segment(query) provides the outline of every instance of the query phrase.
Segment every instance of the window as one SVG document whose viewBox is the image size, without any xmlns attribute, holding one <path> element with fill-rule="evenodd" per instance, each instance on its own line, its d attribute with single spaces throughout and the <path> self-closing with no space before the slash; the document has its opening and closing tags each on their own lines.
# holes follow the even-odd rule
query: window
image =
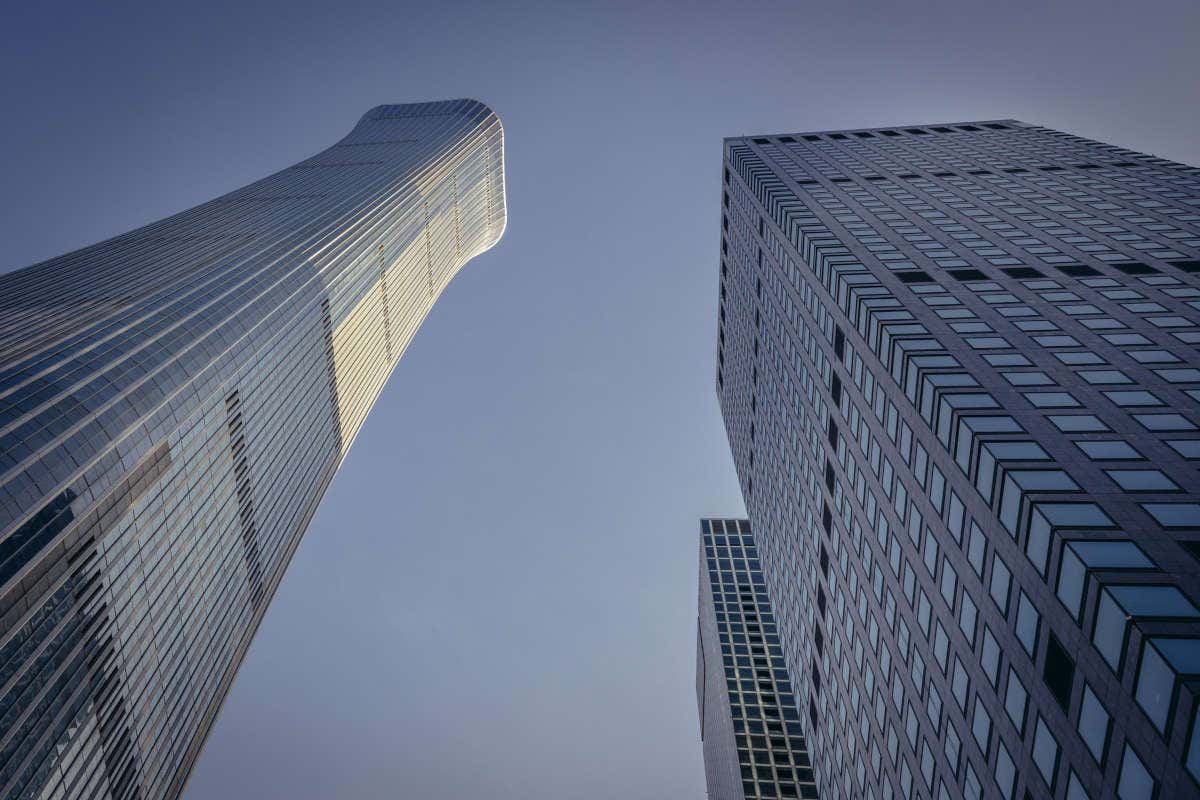
<svg viewBox="0 0 1200 800">
<path fill-rule="evenodd" d="M 1174 702 L 1175 687 L 1179 677 L 1200 674 L 1200 639 L 1154 637 L 1148 640 L 1143 647 L 1142 662 L 1136 685 L 1135 696 L 1138 703 L 1161 733 L 1166 733 Z"/>
<path fill-rule="evenodd" d="M 940 590 L 943 598 L 949 608 L 953 611 L 957 582 L 957 572 L 955 571 L 948 558 L 944 558 L 942 568 L 943 572 L 940 584 Z"/>
<path fill-rule="evenodd" d="M 990 745 L 991 718 L 984 705 L 981 696 L 977 695 L 972 718 L 972 733 L 981 750 L 986 753 Z"/>
<path fill-rule="evenodd" d="M 1073 769 L 1070 773 L 1066 797 L 1066 800 L 1090 800 L 1079 779 Z"/>
<path fill-rule="evenodd" d="M 1070 704 L 1070 698 L 1075 670 L 1075 663 L 1055 635 L 1051 633 L 1048 637 L 1043 674 L 1043 680 L 1063 710 L 1068 712 Z"/>
<path fill-rule="evenodd" d="M 934 636 L 934 651 L 935 657 L 944 675 L 947 667 L 949 642 L 948 637 L 942 624 L 939 620 L 935 625 Z"/>
<path fill-rule="evenodd" d="M 1078 407 L 1080 404 L 1072 394 L 1065 392 L 1027 392 L 1023 394 L 1029 402 L 1038 408 L 1061 408 Z"/>
<path fill-rule="evenodd" d="M 951 725 L 947 724 L 944 746 L 944 751 L 947 758 L 952 767 L 953 771 L 957 772 L 961 747 L 961 743 L 955 728 Z"/>
<path fill-rule="evenodd" d="M 1192 776 L 1200 780 L 1200 705 L 1193 712 L 1193 720 L 1185 757 L 1185 765 Z"/>
<path fill-rule="evenodd" d="M 1170 383 L 1189 383 L 1200 382 L 1200 370 L 1193 368 L 1181 368 L 1177 369 L 1157 369 L 1155 372 Z"/>
<path fill-rule="evenodd" d="M 999 644 L 985 624 L 983 642 L 980 656 L 981 664 L 992 686 L 996 687 L 999 677 L 1000 651 Z"/>
<path fill-rule="evenodd" d="M 1196 460 L 1200 459 L 1200 439 L 1194 440 L 1166 440 L 1166 444 L 1176 451 L 1182 457 L 1189 460 Z"/>
<path fill-rule="evenodd" d="M 1142 460 L 1141 454 L 1126 442 L 1119 440 L 1111 440 L 1109 441 L 1078 441 L 1074 443 L 1092 460 Z"/>
<path fill-rule="evenodd" d="M 988 354 L 983 357 L 993 366 L 997 367 L 1020 366 L 1030 366 L 1031 362 L 1024 356 L 1019 354 Z"/>
<path fill-rule="evenodd" d="M 1174 413 L 1163 413 L 1159 414 L 1136 414 L 1132 415 L 1140 424 L 1148 430 L 1156 432 L 1169 431 L 1186 431 L 1195 430 L 1196 426 L 1182 415 Z"/>
<path fill-rule="evenodd" d="M 1200 618 L 1200 613 L 1175 586 L 1120 585 L 1105 587 L 1100 594 L 1092 638 L 1092 642 L 1116 674 L 1120 675 L 1128 631 L 1128 625 L 1133 618 L 1146 617 L 1172 619 Z"/>
<path fill-rule="evenodd" d="M 1033 759 L 1046 783 L 1053 790 L 1055 774 L 1057 769 L 1060 750 L 1058 743 L 1041 716 L 1039 714 L 1035 732 L 1033 748 Z"/>
<path fill-rule="evenodd" d="M 1005 709 L 1017 730 L 1023 736 L 1025 723 L 1028 694 L 1015 671 L 1010 667 L 1008 674 L 1008 683 L 1005 698 Z"/>
<path fill-rule="evenodd" d="M 1016 779 L 1016 770 L 1015 765 L 1006 747 L 1001 743 L 998 749 L 995 771 L 996 782 L 1000 789 L 1002 796 L 1009 800 L 1013 797 Z"/>
<path fill-rule="evenodd" d="M 1109 477 L 1123 490 L 1133 492 L 1174 491 L 1179 490 L 1179 486 L 1162 472 L 1158 470 L 1105 470 Z"/>
<path fill-rule="evenodd" d="M 1054 382 L 1048 375 L 1043 372 L 1038 371 L 1036 372 L 1005 372 L 1001 373 L 1006 380 L 1014 386 L 1040 386 L 1053 384 Z"/>
<path fill-rule="evenodd" d="M 1024 591 L 1020 591 L 1019 598 L 1016 625 L 1016 633 L 1024 648 L 1031 657 L 1035 655 L 1040 618 L 1040 614 L 1035 608 Z"/>
<path fill-rule="evenodd" d="M 1098 764 L 1103 765 L 1111 726 L 1111 717 L 1090 686 L 1085 684 L 1077 727 L 1077 731 Z"/>
<path fill-rule="evenodd" d="M 1036 470 L 1011 470 L 1008 474 L 1017 485 L 1025 492 L 1053 492 L 1076 491 L 1080 488 L 1063 470 L 1038 469 Z"/>
<path fill-rule="evenodd" d="M 1156 566 L 1133 542 L 1122 540 L 1106 540 L 1102 541 L 1067 541 L 1063 547 L 1058 580 L 1057 596 L 1076 619 L 1080 619 L 1082 600 L 1086 592 L 1088 573 L 1095 569 L 1152 569 Z"/>
<path fill-rule="evenodd" d="M 1142 508 L 1148 513 L 1164 528 L 1195 528 L 1200 527 L 1200 504 L 1194 503 L 1142 503 Z"/>
<path fill-rule="evenodd" d="M 968 546 L 968 560 L 973 569 L 978 575 L 982 576 L 986 544 L 985 536 L 980 528 L 972 521 L 970 538 Z"/>
<path fill-rule="evenodd" d="M 1117 789 L 1117 797 L 1121 800 L 1152 800 L 1155 787 L 1154 781 L 1140 759 L 1128 744 L 1126 744 L 1122 761 Z"/>
<path fill-rule="evenodd" d="M 968 642 L 973 646 L 975 639 L 975 635 L 977 615 L 977 608 L 969 592 L 963 591 L 959 619 L 959 625 L 960 629 L 966 637 Z"/>
<path fill-rule="evenodd" d="M 1042 516 L 1050 526 L 1055 528 L 1064 527 L 1101 528 L 1114 527 L 1113 522 L 1099 506 L 1093 503 L 1065 503 L 1046 502 L 1035 504 L 1035 511 Z"/>
<path fill-rule="evenodd" d="M 1092 352 L 1059 352 L 1055 354 L 1056 358 L 1064 364 L 1072 366 L 1099 365 L 1105 363 L 1104 359 Z M 1078 345 L 1078 341 L 1073 344 Z"/>
<path fill-rule="evenodd" d="M 1114 403 L 1123 407 L 1141 407 L 1162 405 L 1162 401 L 1155 395 L 1147 391 L 1137 390 L 1133 391 L 1109 391 L 1103 393 Z"/>
<path fill-rule="evenodd" d="M 1153 343 L 1141 334 L 1133 333 L 1123 333 L 1121 334 L 1108 334 L 1103 337 L 1112 344 L 1119 347 L 1124 347 L 1134 345 L 1148 345 Z"/>
<path fill-rule="evenodd" d="M 1142 350 L 1140 351 L 1129 351 L 1128 353 L 1132 358 L 1141 363 L 1177 363 L 1180 359 L 1168 351 L 1162 350 Z"/>
<path fill-rule="evenodd" d="M 965 711 L 969 684 L 969 678 L 966 670 L 960 659 L 956 655 L 954 666 L 951 689 L 959 708 Z"/>
<path fill-rule="evenodd" d="M 1057 335 L 1045 335 L 1033 337 L 1039 345 L 1046 348 L 1065 347 L 1078 347 L 1082 346 L 1080 342 L 1070 335 L 1061 334 Z M 1102 361 L 1094 362 L 1083 362 L 1084 363 L 1103 363 Z"/>
<path fill-rule="evenodd" d="M 1084 432 L 1104 432 L 1109 430 L 1108 426 L 1097 417 L 1093 415 L 1084 415 L 1050 415 L 1049 420 L 1064 433 Z"/>
<path fill-rule="evenodd" d="M 989 593 L 1003 614 L 1007 616 L 1009 599 L 1009 587 L 1011 579 L 1011 574 L 1006 565 L 999 555 L 993 555 L 993 561 Z"/>
<path fill-rule="evenodd" d="M 982 788 L 979 782 L 979 779 L 971 763 L 968 760 L 965 772 L 964 783 L 965 793 L 967 800 L 980 800 L 982 793 Z"/>
<path fill-rule="evenodd" d="M 1094 503 L 1034 503 L 1028 526 L 1029 533 L 1025 550 L 1031 562 L 1037 566 L 1040 573 L 1045 574 L 1051 529 L 1061 527 L 1106 526 L 1107 517 Z M 1080 487 L 1062 470 L 1013 470 L 1006 476 L 1001 499 L 1000 520 L 1015 538 L 1019 531 L 1020 502 L 1026 492 L 1059 492 L 1076 491 Z"/>
<path fill-rule="evenodd" d="M 1102 384 L 1128 384 L 1134 382 L 1129 377 L 1119 370 L 1083 370 L 1078 373 L 1086 382 L 1093 385 Z"/>
</svg>

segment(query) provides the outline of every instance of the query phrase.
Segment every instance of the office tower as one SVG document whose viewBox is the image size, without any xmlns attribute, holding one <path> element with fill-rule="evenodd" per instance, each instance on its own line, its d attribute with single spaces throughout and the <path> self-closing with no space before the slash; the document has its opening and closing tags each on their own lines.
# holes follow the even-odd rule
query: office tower
<svg viewBox="0 0 1200 800">
<path fill-rule="evenodd" d="M 753 798 L 813 798 L 817 797 L 790 679 L 783 660 L 770 600 L 748 520 L 706 519 L 701 521 L 696 686 L 709 800 L 745 800 Z"/>
<path fill-rule="evenodd" d="M 822 798 L 1182 798 L 1199 796 L 1200 559 L 1200 170 L 1033 125 L 1010 120 L 726 139 L 724 146 L 718 393 Z"/>
<path fill-rule="evenodd" d="M 505 223 L 502 129 L 497 116 L 477 101 L 463 100 L 372 108 L 342 141 L 286 170 L 160 222 L 0 278 L 0 797 L 177 798 L 255 631 L 300 538 L 366 415 L 418 326 L 457 269 L 500 239 Z"/>
</svg>

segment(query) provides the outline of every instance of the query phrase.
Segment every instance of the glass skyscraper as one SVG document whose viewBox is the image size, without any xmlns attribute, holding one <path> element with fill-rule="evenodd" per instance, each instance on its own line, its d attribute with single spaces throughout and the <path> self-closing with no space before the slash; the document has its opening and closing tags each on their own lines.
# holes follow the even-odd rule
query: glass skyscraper
<svg viewBox="0 0 1200 800">
<path fill-rule="evenodd" d="M 0 277 L 0 797 L 178 797 L 262 615 L 319 501 L 397 361 L 433 303 L 458 269 L 499 240 L 506 221 L 502 127 L 494 112 L 474 100 L 372 108 L 344 140 L 298 164 L 210 202 L 110 240 Z"/>
<path fill-rule="evenodd" d="M 1200 796 L 1200 292 L 1200 169 L 1017 121 L 998 121 L 731 138 L 724 142 L 717 391 L 822 798 L 1184 798 Z"/>
<path fill-rule="evenodd" d="M 709 800 L 756 800 L 760 798 L 817 798 L 817 794 L 795 702 L 749 520 L 707 519 L 701 521 L 696 687 Z"/>
</svg>

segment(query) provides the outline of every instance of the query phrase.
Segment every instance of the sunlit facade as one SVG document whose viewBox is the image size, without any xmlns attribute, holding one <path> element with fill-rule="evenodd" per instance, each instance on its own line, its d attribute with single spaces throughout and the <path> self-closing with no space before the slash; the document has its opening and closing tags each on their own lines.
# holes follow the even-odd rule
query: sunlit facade
<svg viewBox="0 0 1200 800">
<path fill-rule="evenodd" d="M 140 229 L 0 278 L 0 797 L 171 798 L 179 795 L 270 599 L 325 490 L 398 360 L 441 291 L 464 264 L 499 241 L 506 222 L 502 126 L 496 115 L 477 101 L 461 100 L 372 108 L 337 145 L 254 184 Z"/>
<path fill-rule="evenodd" d="M 1200 797 L 1200 215 L 1200 169 L 1011 119 L 980 122 L 740 137 L 724 141 L 717 391 L 822 798 L 1030 798 L 1154 800 Z"/>
</svg>

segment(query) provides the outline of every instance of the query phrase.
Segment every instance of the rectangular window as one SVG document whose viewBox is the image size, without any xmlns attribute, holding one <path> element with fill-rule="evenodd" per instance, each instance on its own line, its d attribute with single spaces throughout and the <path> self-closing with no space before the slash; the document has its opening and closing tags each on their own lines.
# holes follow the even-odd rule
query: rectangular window
<svg viewBox="0 0 1200 800">
<path fill-rule="evenodd" d="M 991 718 L 980 696 L 977 695 L 972 718 L 972 733 L 981 750 L 986 753 L 990 745 Z"/>
<path fill-rule="evenodd" d="M 1155 637 L 1148 640 L 1143 647 L 1142 661 L 1137 680 L 1135 694 L 1138 703 L 1160 732 L 1166 735 L 1175 702 L 1175 688 L 1180 677 L 1200 674 L 1200 639 Z"/>
<path fill-rule="evenodd" d="M 1031 658 L 1035 656 L 1040 619 L 1040 615 L 1024 591 L 1020 591 L 1019 598 L 1016 625 L 1016 633 L 1022 645 Z"/>
<path fill-rule="evenodd" d="M 1060 751 L 1059 744 L 1039 714 L 1034 737 L 1033 754 L 1034 761 L 1047 785 L 1053 792 Z"/>
<path fill-rule="evenodd" d="M 1123 755 L 1117 789 L 1117 797 L 1121 800 L 1153 800 L 1155 791 L 1155 782 L 1141 760 L 1127 743 Z"/>
<path fill-rule="evenodd" d="M 1111 717 L 1089 685 L 1085 685 L 1077 726 L 1077 730 L 1088 749 L 1099 764 L 1103 767 L 1111 725 Z"/>
<path fill-rule="evenodd" d="M 998 554 L 994 553 L 989 591 L 990 595 L 1003 614 L 1007 617 L 1009 601 L 1009 590 L 1011 578 L 1011 574 L 1003 560 Z"/>
<path fill-rule="evenodd" d="M 1005 710 L 1020 735 L 1024 734 L 1028 694 L 1015 671 L 1010 668 L 1008 674 L 1008 683 L 1005 698 Z"/>
</svg>

